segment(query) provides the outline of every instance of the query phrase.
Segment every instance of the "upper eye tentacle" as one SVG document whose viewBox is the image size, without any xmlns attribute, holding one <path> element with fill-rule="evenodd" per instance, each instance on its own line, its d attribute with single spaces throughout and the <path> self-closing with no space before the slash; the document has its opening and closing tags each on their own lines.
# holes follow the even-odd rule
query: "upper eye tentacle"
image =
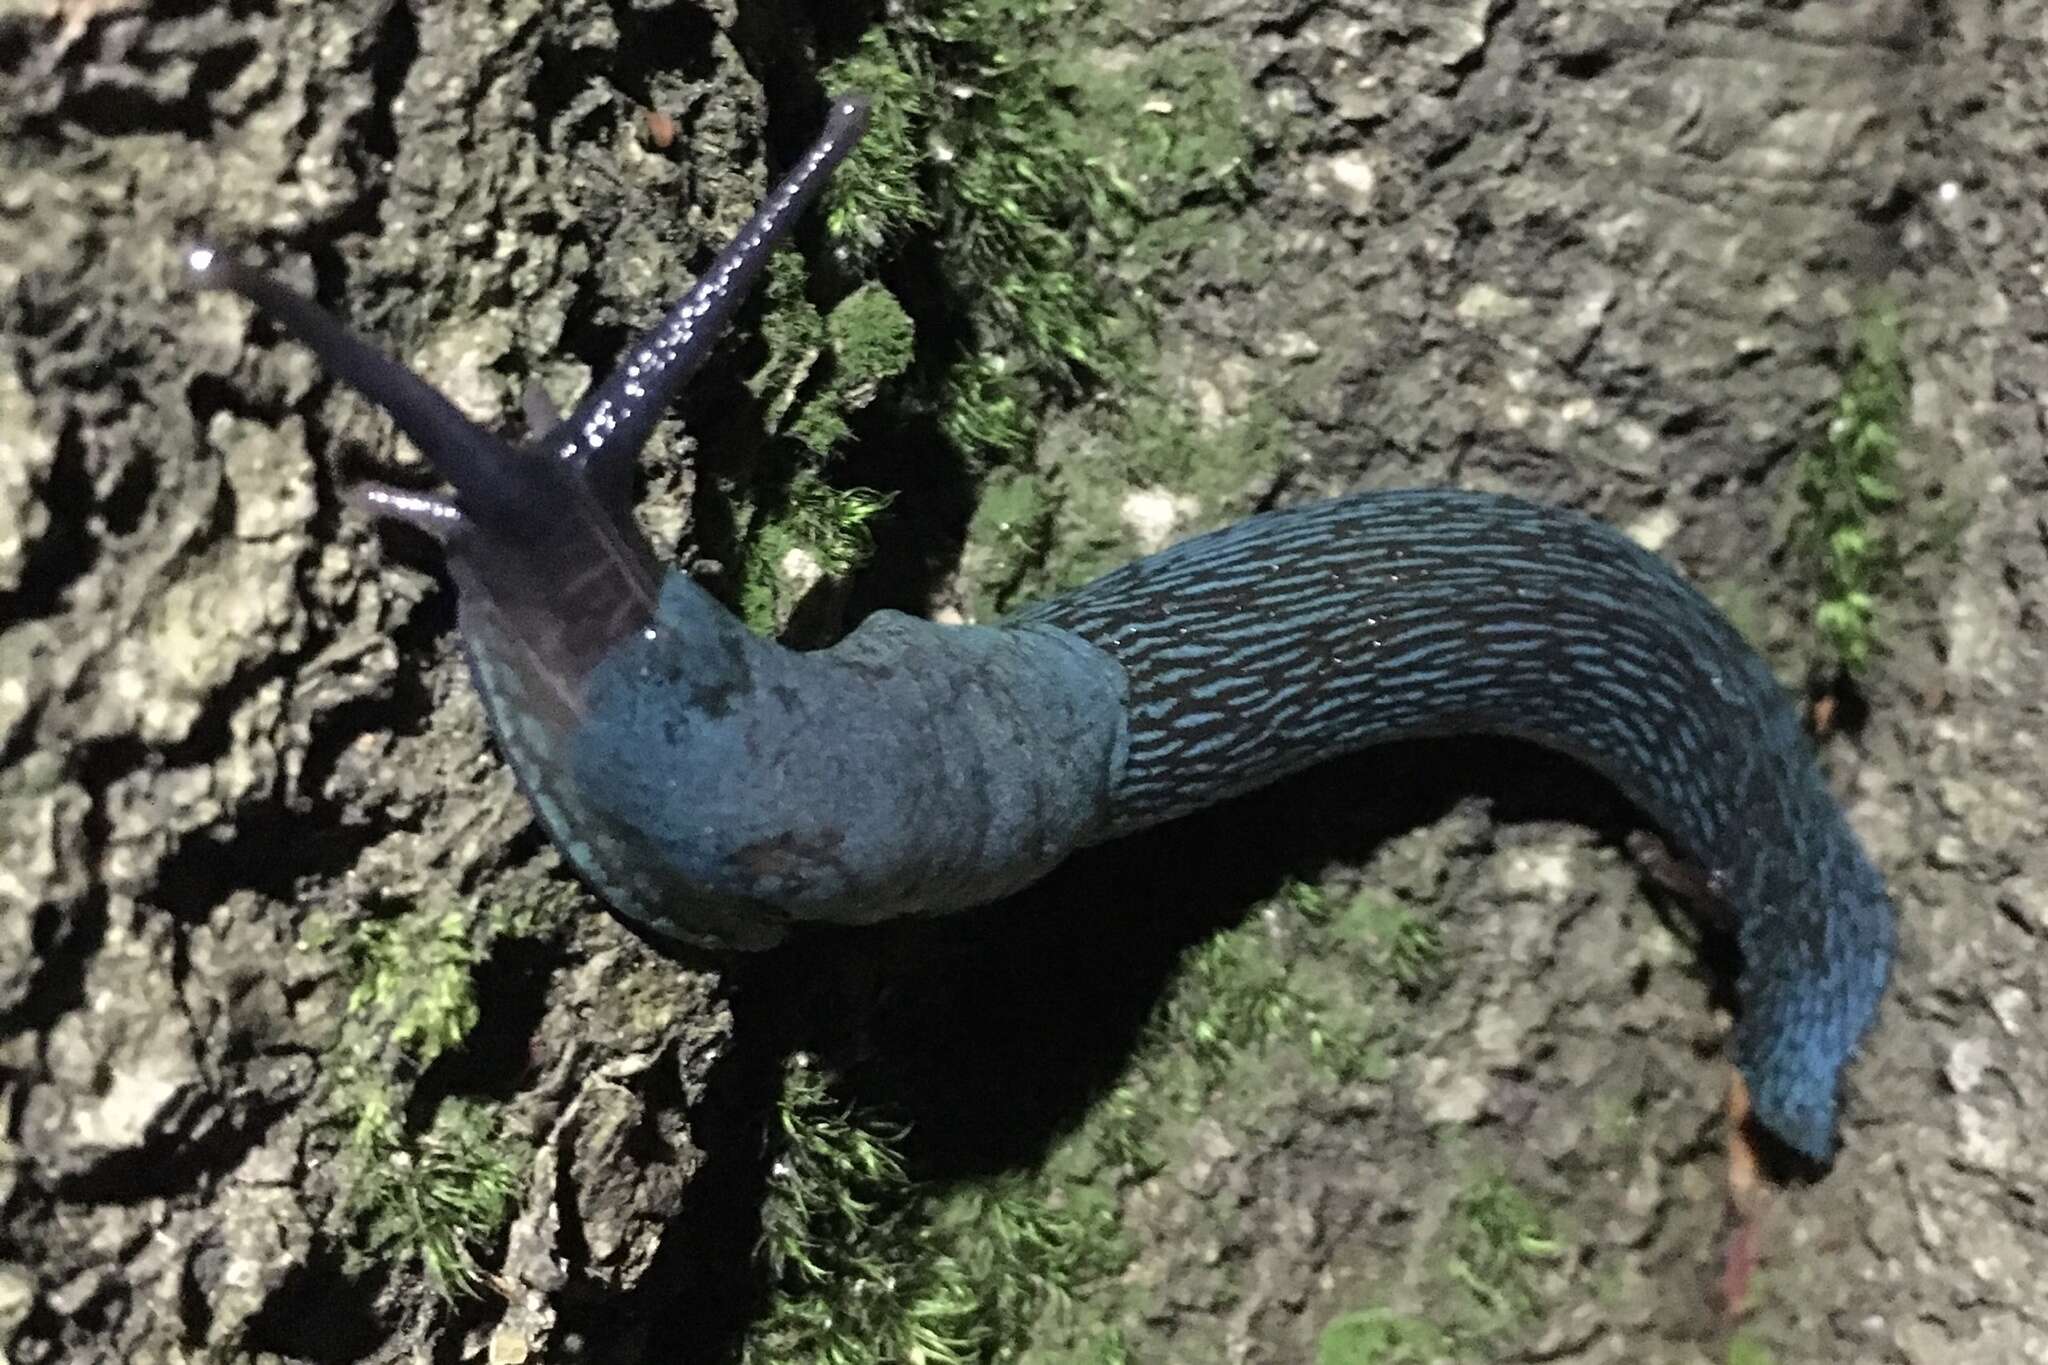
<svg viewBox="0 0 2048 1365">
<path fill-rule="evenodd" d="M 869 106 L 865 96 L 848 95 L 835 98 L 822 133 L 689 291 L 627 350 L 610 375 L 589 391 L 566 420 L 549 435 L 549 453 L 582 472 L 586 486 L 604 507 L 622 515 L 629 502 L 631 470 L 655 423 L 682 384 L 700 368 L 765 263 L 867 128 Z"/>
<path fill-rule="evenodd" d="M 514 464 L 509 446 L 471 421 L 444 396 L 403 365 L 374 349 L 313 302 L 264 272 L 210 246 L 199 245 L 187 252 L 187 268 L 198 287 L 230 290 L 247 299 L 315 353 L 326 369 L 384 410 L 441 475 L 456 488 L 462 512 L 489 520 L 517 517 L 526 485 L 508 466 Z M 372 501 L 371 510 L 412 520 L 400 509 Z"/>
<path fill-rule="evenodd" d="M 463 514 L 455 502 L 439 497 L 422 494 L 381 482 L 372 481 L 355 484 L 344 491 L 348 503 L 370 518 L 403 522 L 430 535 L 445 545 L 464 524 Z"/>
</svg>

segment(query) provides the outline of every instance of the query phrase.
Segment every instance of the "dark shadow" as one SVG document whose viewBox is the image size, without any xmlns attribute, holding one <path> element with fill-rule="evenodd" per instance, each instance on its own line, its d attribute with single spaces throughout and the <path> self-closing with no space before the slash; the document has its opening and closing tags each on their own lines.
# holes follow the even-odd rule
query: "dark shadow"
<svg viewBox="0 0 2048 1365">
<path fill-rule="evenodd" d="M 1641 822 L 1617 792 L 1589 770 L 1531 745 L 1482 738 L 1394 744 L 1324 765 L 1308 774 L 1141 834 L 1083 852 L 1025 893 L 965 915 L 858 930 L 814 930 L 742 974 L 751 1026 L 812 1053 L 843 1077 L 843 1097 L 910 1121 L 909 1154 L 921 1178 L 985 1174 L 1032 1163 L 1123 1073 L 1186 948 L 1231 925 L 1291 878 L 1313 878 L 1329 864 L 1362 862 L 1385 840 L 1440 818 L 1463 797 L 1487 799 L 1498 821 L 1559 820 L 1589 825 L 1616 838 Z"/>
<path fill-rule="evenodd" d="M 492 940 L 489 956 L 474 969 L 475 992 L 480 1008 L 477 1020 L 459 1047 L 441 1054 L 422 1074 L 410 1101 L 422 1123 L 429 1120 L 442 1098 L 451 1095 L 477 1096 L 501 1103 L 513 1101 L 534 1081 L 536 1042 L 549 1000 L 548 979 L 563 960 L 563 946 L 546 936 L 499 935 Z"/>
<path fill-rule="evenodd" d="M 558 1298 L 558 1341 L 565 1359 L 661 1360 L 673 1365 L 713 1365 L 737 1358 L 746 1330 L 763 1307 L 765 1288 L 752 1253 L 761 1233 L 761 1213 L 772 1157 L 766 1126 L 776 1111 L 784 1050 L 772 1022 L 759 1017 L 759 992 L 743 990 L 733 1002 L 734 1040 L 706 1072 L 698 1101 L 687 1106 L 689 1138 L 703 1154 L 655 1258 L 632 1291 L 622 1297 L 574 1286 Z M 743 960 L 734 974 L 743 980 L 778 955 Z M 685 1107 L 679 1085 L 675 1085 L 674 1104 Z"/>
<path fill-rule="evenodd" d="M 318 1244 L 305 1261 L 290 1272 L 281 1286 L 266 1297 L 262 1307 L 248 1322 L 241 1346 L 250 1353 L 270 1352 L 311 1365 L 345 1365 L 372 1358 L 388 1334 L 376 1308 L 382 1286 L 373 1278 L 353 1278 L 347 1273 L 338 1249 Z"/>
<path fill-rule="evenodd" d="M 770 1131 L 783 1059 L 800 1048 L 835 1076 L 835 1098 L 910 1126 L 903 1150 L 911 1179 L 940 1182 L 1032 1167 L 1125 1074 L 1185 950 L 1240 920 L 1291 878 L 1313 879 L 1331 863 L 1364 863 L 1384 841 L 1438 820 L 1469 797 L 1488 802 L 1495 824 L 1575 822 L 1619 844 L 1645 821 L 1612 785 L 1576 762 L 1521 741 L 1463 738 L 1385 745 L 1130 838 L 1081 852 L 1034 887 L 999 903 L 955 916 L 859 929 L 811 929 L 774 952 L 732 961 L 725 978 L 734 992 L 735 1038 L 690 1122 L 707 1155 L 659 1257 L 625 1307 L 592 1305 L 588 1331 L 605 1324 L 685 1365 L 732 1362 L 768 1291 L 751 1259 L 774 1154 Z M 1724 999 L 1733 1002 L 1734 948 L 1726 934 L 1669 892 L 1652 898 L 1665 918 L 1686 920 Z M 1823 1172 L 1760 1132 L 1756 1144 L 1773 1182 L 1806 1182 Z M 691 1322 L 689 1342 L 667 1336 L 662 1322 Z"/>
</svg>

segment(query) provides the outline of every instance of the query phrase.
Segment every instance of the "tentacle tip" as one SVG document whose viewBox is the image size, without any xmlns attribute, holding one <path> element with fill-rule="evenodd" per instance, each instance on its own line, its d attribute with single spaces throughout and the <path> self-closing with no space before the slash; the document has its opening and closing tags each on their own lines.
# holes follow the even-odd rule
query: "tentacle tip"
<svg viewBox="0 0 2048 1365">
<path fill-rule="evenodd" d="M 223 253 L 211 243 L 196 242 L 187 246 L 184 253 L 184 261 L 187 277 L 197 287 L 212 288 L 222 287 L 223 281 L 219 278 L 221 265 L 226 261 Z"/>
<path fill-rule="evenodd" d="M 238 293 L 255 301 L 256 292 L 263 279 L 262 272 L 240 260 L 235 253 L 212 242 L 200 240 L 191 243 L 185 248 L 183 262 L 187 281 L 191 287 L 203 291 L 218 291 Z"/>
<path fill-rule="evenodd" d="M 824 136 L 829 140 L 856 139 L 866 131 L 871 114 L 871 97 L 863 92 L 851 91 L 841 93 L 833 98 Z"/>
</svg>

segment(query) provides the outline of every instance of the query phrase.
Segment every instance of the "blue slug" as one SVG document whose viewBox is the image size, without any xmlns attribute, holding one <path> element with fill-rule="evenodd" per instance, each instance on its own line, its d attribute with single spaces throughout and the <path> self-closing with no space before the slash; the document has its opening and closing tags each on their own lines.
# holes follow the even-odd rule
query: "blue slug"
<svg viewBox="0 0 2048 1365">
<path fill-rule="evenodd" d="M 1113 839 L 1364 746 L 1404 737 L 1480 732 L 1525 738 L 1583 759 L 1654 817 L 1734 914 L 1743 962 L 1735 1055 L 1759 1123 L 1816 1161 L 1832 1155 L 1840 1073 L 1877 1009 L 1893 949 L 1893 912 L 1882 882 L 1828 792 L 1789 699 L 1730 624 L 1661 560 L 1589 518 L 1501 496 L 1445 491 L 1379 492 L 1264 514 L 1164 550 L 992 627 L 949 627 L 881 611 L 832 648 L 801 654 L 756 637 L 687 575 L 661 570 L 631 513 L 632 465 L 664 406 L 705 357 L 765 261 L 865 128 L 865 102 L 840 99 L 816 142 L 696 285 L 564 419 L 529 401 L 530 440 L 514 445 L 475 426 L 431 387 L 266 275 L 206 247 L 189 257 L 197 283 L 240 292 L 315 351 L 331 371 L 385 409 L 456 490 L 449 500 L 372 484 L 352 494 L 367 511 L 425 528 L 445 547 L 475 682 L 501 745 L 556 846 L 613 908 L 657 932 L 707 946 L 760 950 L 803 921 L 856 923 L 971 907 L 1027 885 L 1083 845 Z"/>
</svg>

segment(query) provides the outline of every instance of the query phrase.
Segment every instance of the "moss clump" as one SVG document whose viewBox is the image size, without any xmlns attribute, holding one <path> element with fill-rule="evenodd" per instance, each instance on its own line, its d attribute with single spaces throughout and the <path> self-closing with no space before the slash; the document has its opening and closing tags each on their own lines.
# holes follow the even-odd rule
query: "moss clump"
<svg viewBox="0 0 2048 1365">
<path fill-rule="evenodd" d="M 1470 1322 L 1464 1334 L 1468 1339 L 1500 1332 L 1533 1318 L 1539 1306 L 1535 1279 L 1538 1268 L 1559 1258 L 1562 1250 L 1546 1214 L 1527 1193 L 1503 1175 L 1488 1173 L 1475 1178 L 1452 1203 L 1445 1274 L 1467 1294 Z"/>
<path fill-rule="evenodd" d="M 1776 1355 L 1768 1347 L 1749 1334 L 1737 1331 L 1729 1341 L 1726 1356 L 1726 1365 L 1776 1365 Z"/>
<path fill-rule="evenodd" d="M 1316 990 L 1322 983 L 1292 970 L 1289 959 L 1264 942 L 1263 925 L 1255 921 L 1249 928 L 1220 934 L 1190 951 L 1160 1027 L 1162 1044 L 1186 1048 L 1214 1075 L 1220 1076 L 1240 1054 L 1264 1050 L 1278 1043 L 1298 1044 L 1333 1081 L 1353 1080 L 1375 1069 L 1379 1031 L 1373 1027 L 1369 1009 L 1350 999 Z"/>
<path fill-rule="evenodd" d="M 1446 950 L 1431 925 L 1368 891 L 1337 904 L 1321 887 L 1289 881 L 1267 905 L 1238 926 L 1190 950 L 1150 1038 L 1157 1050 L 1188 1049 L 1204 1063 L 1209 1081 L 1222 1082 L 1240 1055 L 1255 1055 L 1277 1045 L 1299 1047 L 1328 1079 L 1339 1082 L 1381 1078 L 1386 1068 L 1386 1044 L 1399 1028 L 1399 1013 L 1385 1008 L 1393 991 L 1407 993 L 1436 984 L 1445 968 Z"/>
<path fill-rule="evenodd" d="M 1043 562 L 1055 525 L 1057 506 L 1038 477 L 1015 470 L 995 474 L 985 485 L 968 533 L 969 549 L 962 564 L 962 577 L 973 588 L 968 606 L 975 620 L 986 621 L 998 615 L 1009 603 L 1029 574 Z"/>
<path fill-rule="evenodd" d="M 1851 675 L 1863 672 L 1883 645 L 1877 602 L 1899 571 L 1898 543 L 1889 519 L 1900 502 L 1900 448 L 1908 407 L 1907 377 L 1901 351 L 1899 315 L 1889 302 L 1871 305 L 1862 315 L 1834 415 L 1822 441 L 1801 459 L 1798 477 L 1799 516 L 1796 536 L 1815 566 L 1820 594 L 1813 621 L 1837 669 Z"/>
<path fill-rule="evenodd" d="M 1331 1321 L 1318 1338 L 1316 1365 L 1431 1365 L 1451 1358 L 1451 1344 L 1443 1330 L 1424 1320 L 1378 1308 L 1348 1312 Z"/>
<path fill-rule="evenodd" d="M 758 511 L 750 531 L 740 607 L 742 616 L 756 631 L 771 632 L 786 624 L 790 612 L 807 591 L 820 582 L 842 579 L 864 564 L 873 551 L 874 521 L 889 507 L 889 496 L 867 488 L 834 488 L 812 469 L 800 470 L 781 495 L 779 505 Z"/>
<path fill-rule="evenodd" d="M 828 459 L 851 438 L 850 420 L 910 366 L 914 349 L 914 325 L 894 296 L 876 283 L 856 288 L 822 316 L 807 296 L 805 267 L 794 253 L 782 252 L 768 266 L 762 339 L 768 353 L 748 384 L 763 406 L 766 428 L 793 444 L 793 455 L 769 462 L 777 472 L 745 498 L 732 489 L 738 519 L 745 522 L 740 611 L 753 628 L 771 633 L 786 625 L 795 603 L 818 582 L 844 578 L 865 563 L 873 549 L 873 520 L 887 507 L 890 497 L 870 489 L 834 487 L 822 474 Z"/>
<path fill-rule="evenodd" d="M 942 429 L 963 453 L 995 462 L 1028 455 L 1043 412 L 1101 384 L 1125 388 L 1143 371 L 1149 302 L 1138 284 L 1170 263 L 1174 253 L 1147 235 L 1194 211 L 1241 198 L 1249 155 L 1243 115 L 1243 82 L 1220 54 L 1168 44 L 1145 50 L 1111 76 L 1098 56 L 1119 38 L 1113 0 L 912 0 L 824 72 L 829 87 L 867 89 L 877 96 L 871 144 L 844 169 L 828 203 L 828 220 L 845 260 L 878 265 L 914 233 L 930 228 L 931 267 L 963 314 L 951 320 L 961 344 L 936 366 L 928 398 Z"/>
<path fill-rule="evenodd" d="M 808 275 L 802 259 L 791 250 L 778 251 L 767 264 L 761 288 L 764 305 L 760 335 L 767 354 L 746 384 L 764 406 L 764 423 L 770 432 L 781 432 L 797 404 L 801 390 L 824 351 L 826 340 L 825 320 L 807 294 Z"/>
<path fill-rule="evenodd" d="M 857 160 L 827 217 L 858 228 L 849 249 L 881 254 L 913 227 L 935 223 L 935 264 L 965 302 L 982 353 L 1007 355 L 1018 378 L 1064 381 L 1076 367 L 1099 374 L 1114 368 L 1120 353 L 1108 337 L 1113 315 L 1105 279 L 1088 255 L 1088 226 L 1116 189 L 1091 129 L 1084 129 L 1064 92 L 1067 43 L 1055 41 L 1049 26 L 1075 17 L 1075 7 L 1050 0 L 917 4 L 887 27 L 871 29 L 852 53 L 826 70 L 827 84 L 884 91 L 892 130 L 872 170 Z M 914 169 L 902 152 L 913 147 L 923 152 Z"/>
<path fill-rule="evenodd" d="M 1542 1310 L 1537 1276 L 1542 1268 L 1559 1260 L 1563 1249 L 1546 1213 L 1525 1191 L 1496 1171 L 1475 1174 L 1454 1199 L 1439 1236 L 1438 1268 L 1427 1294 L 1443 1308 L 1435 1320 L 1418 1318 L 1378 1306 L 1347 1313 L 1333 1320 L 1320 1339 L 1317 1365 L 1406 1365 L 1413 1363 L 1499 1359 L 1502 1340 L 1525 1328 Z"/>
<path fill-rule="evenodd" d="M 909 232 L 929 224 L 935 214 L 922 177 L 928 154 L 923 144 L 923 130 L 933 99 L 933 77 L 917 46 L 901 42 L 879 26 L 867 30 L 853 54 L 826 68 L 821 76 L 830 92 L 860 91 L 870 98 L 869 126 L 853 156 L 836 175 L 825 196 L 826 226 L 841 264 L 854 274 L 866 273 Z"/>
<path fill-rule="evenodd" d="M 765 424 L 772 433 L 793 439 L 807 450 L 812 467 L 850 439 L 850 417 L 873 402 L 885 384 L 908 369 L 914 349 L 914 325 L 894 296 L 877 284 L 861 285 L 822 316 L 807 296 L 807 276 L 800 257 L 783 251 L 770 260 L 763 292 L 766 306 L 760 335 L 768 353 L 747 384 L 763 405 Z"/>
<path fill-rule="evenodd" d="M 764 285 L 763 362 L 748 383 L 761 404 L 769 449 L 751 488 L 720 484 L 737 505 L 734 523 L 753 525 L 737 548 L 750 621 L 772 623 L 787 594 L 768 591 L 790 549 L 774 515 L 748 517 L 748 507 L 777 508 L 798 472 L 822 472 L 853 434 L 852 415 L 880 397 L 915 427 L 934 428 L 979 470 L 1028 466 L 1049 416 L 1090 401 L 1130 455 L 1088 488 L 1128 482 L 1201 483 L 1194 496 L 1217 510 L 1246 491 L 1255 459 L 1229 449 L 1233 435 L 1194 431 L 1179 397 L 1159 397 L 1150 284 L 1212 238 L 1248 190 L 1247 90 L 1229 54 L 1195 40 L 1130 42 L 1119 20 L 1124 0 L 905 0 L 821 73 L 828 90 L 865 90 L 873 99 L 868 135 L 828 188 L 823 210 L 834 264 L 814 278 L 792 252 L 778 255 Z M 1108 492 L 1074 499 L 1040 473 L 1043 499 L 1085 515 L 1074 535 L 1101 551 L 1057 557 L 1094 567 L 1129 553 Z M 977 614 L 1053 580 L 1020 571 L 1016 545 L 991 558 L 1006 581 L 966 587 Z M 1041 561 L 1067 533 L 1042 535 Z"/>
<path fill-rule="evenodd" d="M 371 920 L 358 925 L 343 944 L 348 973 L 354 983 L 346 1003 L 347 1017 L 380 1028 L 391 1050 L 423 1067 L 464 1038 L 476 1022 L 478 1010 L 471 972 L 480 956 L 468 916 L 457 908 L 417 911 L 386 920 Z"/>
<path fill-rule="evenodd" d="M 351 1265 L 417 1262 L 434 1289 L 450 1298 L 472 1293 L 482 1275 L 476 1255 L 499 1235 L 510 1213 L 524 1150 L 503 1135 L 495 1107 L 454 1097 L 439 1101 L 422 1131 L 413 1131 L 406 1118 L 407 1099 L 420 1072 L 467 1037 L 479 1018 L 473 974 L 491 931 L 457 908 L 422 908 L 392 917 L 366 921 L 338 935 L 321 925 L 307 934 L 307 947 L 339 942 L 351 987 L 329 1069 L 328 1114 L 346 1129 L 342 1145 L 346 1190 L 342 1211 L 354 1228 Z"/>
<path fill-rule="evenodd" d="M 774 1166 L 763 1216 L 762 1264 L 769 1283 L 768 1306 L 748 1339 L 747 1360 L 852 1365 L 908 1359 L 985 1362 L 1020 1359 L 1043 1365 L 1119 1365 L 1132 1355 L 1122 1327 L 1140 1308 L 1118 1276 L 1130 1256 L 1116 1224 L 1120 1192 L 1177 1162 L 1188 1118 L 1263 1092 L 1259 1083 L 1283 1058 L 1296 1057 L 1335 1084 L 1384 1076 L 1384 1042 L 1398 1028 L 1398 1012 L 1385 1008 L 1398 981 L 1365 965 L 1368 945 L 1343 925 L 1349 908 L 1315 887 L 1291 882 L 1247 921 L 1187 950 L 1176 979 L 1144 1028 L 1123 1078 L 1104 1092 L 1036 1170 L 951 1182 L 926 1182 L 906 1161 L 903 1129 L 882 1115 L 835 1101 L 822 1075 L 799 1057 L 788 1070 L 771 1140 Z M 1493 1262 L 1467 1250 L 1465 1259 L 1492 1274 Z"/>
<path fill-rule="evenodd" d="M 1041 415 L 1009 362 L 1001 355 L 974 355 L 953 365 L 939 389 L 939 426 L 949 441 L 960 451 L 987 457 L 1020 457 L 1029 451 L 1038 433 Z"/>
<path fill-rule="evenodd" d="M 1447 970 L 1445 945 L 1438 927 L 1404 907 L 1368 892 L 1354 897 L 1341 912 L 1336 929 L 1339 934 L 1364 946 L 1369 966 L 1410 996 L 1426 994 L 1443 984 Z"/>
<path fill-rule="evenodd" d="M 1236 217 L 1249 196 L 1252 149 L 1242 78 L 1231 55 L 1213 47 L 1165 45 L 1151 50 L 1140 63 L 1141 97 L 1119 164 L 1137 192 L 1124 201 L 1138 210 L 1118 234 L 1126 240 L 1119 273 L 1140 279 L 1180 272 L 1202 248 L 1224 242 L 1234 254 L 1248 246 Z"/>
<path fill-rule="evenodd" d="M 832 364 L 816 395 L 804 404 L 788 428 L 788 434 L 817 456 L 830 455 L 850 438 L 849 416 L 870 404 L 884 383 L 903 373 L 911 362 L 914 340 L 913 323 L 892 294 L 877 284 L 867 284 L 838 303 L 824 321 L 825 340 Z"/>
<path fill-rule="evenodd" d="M 408 1139 L 394 1121 L 368 1130 L 359 1125 L 349 1152 L 355 1175 L 350 1204 L 362 1218 L 363 1254 L 380 1260 L 417 1259 L 433 1287 L 448 1296 L 473 1292 L 481 1276 L 475 1253 L 499 1234 L 513 1208 L 524 1149 L 503 1139 L 495 1109 L 479 1103 L 452 1099 L 441 1103 L 427 1132 Z"/>
<path fill-rule="evenodd" d="M 769 1303 L 746 1342 L 742 1360 L 770 1365 L 891 1365 L 905 1360 L 950 1365 L 1010 1358 L 1024 1346 L 1035 1323 L 1065 1305 L 1071 1285 L 1112 1272 L 1124 1259 L 1107 1202 L 1056 1196 L 1039 1177 L 1011 1174 L 944 1187 L 919 1186 L 908 1177 L 900 1149 L 904 1130 L 882 1118 L 836 1102 L 821 1074 L 800 1056 L 787 1069 L 773 1136 L 774 1165 L 764 1209 L 760 1256 L 770 1283 Z"/>
</svg>

